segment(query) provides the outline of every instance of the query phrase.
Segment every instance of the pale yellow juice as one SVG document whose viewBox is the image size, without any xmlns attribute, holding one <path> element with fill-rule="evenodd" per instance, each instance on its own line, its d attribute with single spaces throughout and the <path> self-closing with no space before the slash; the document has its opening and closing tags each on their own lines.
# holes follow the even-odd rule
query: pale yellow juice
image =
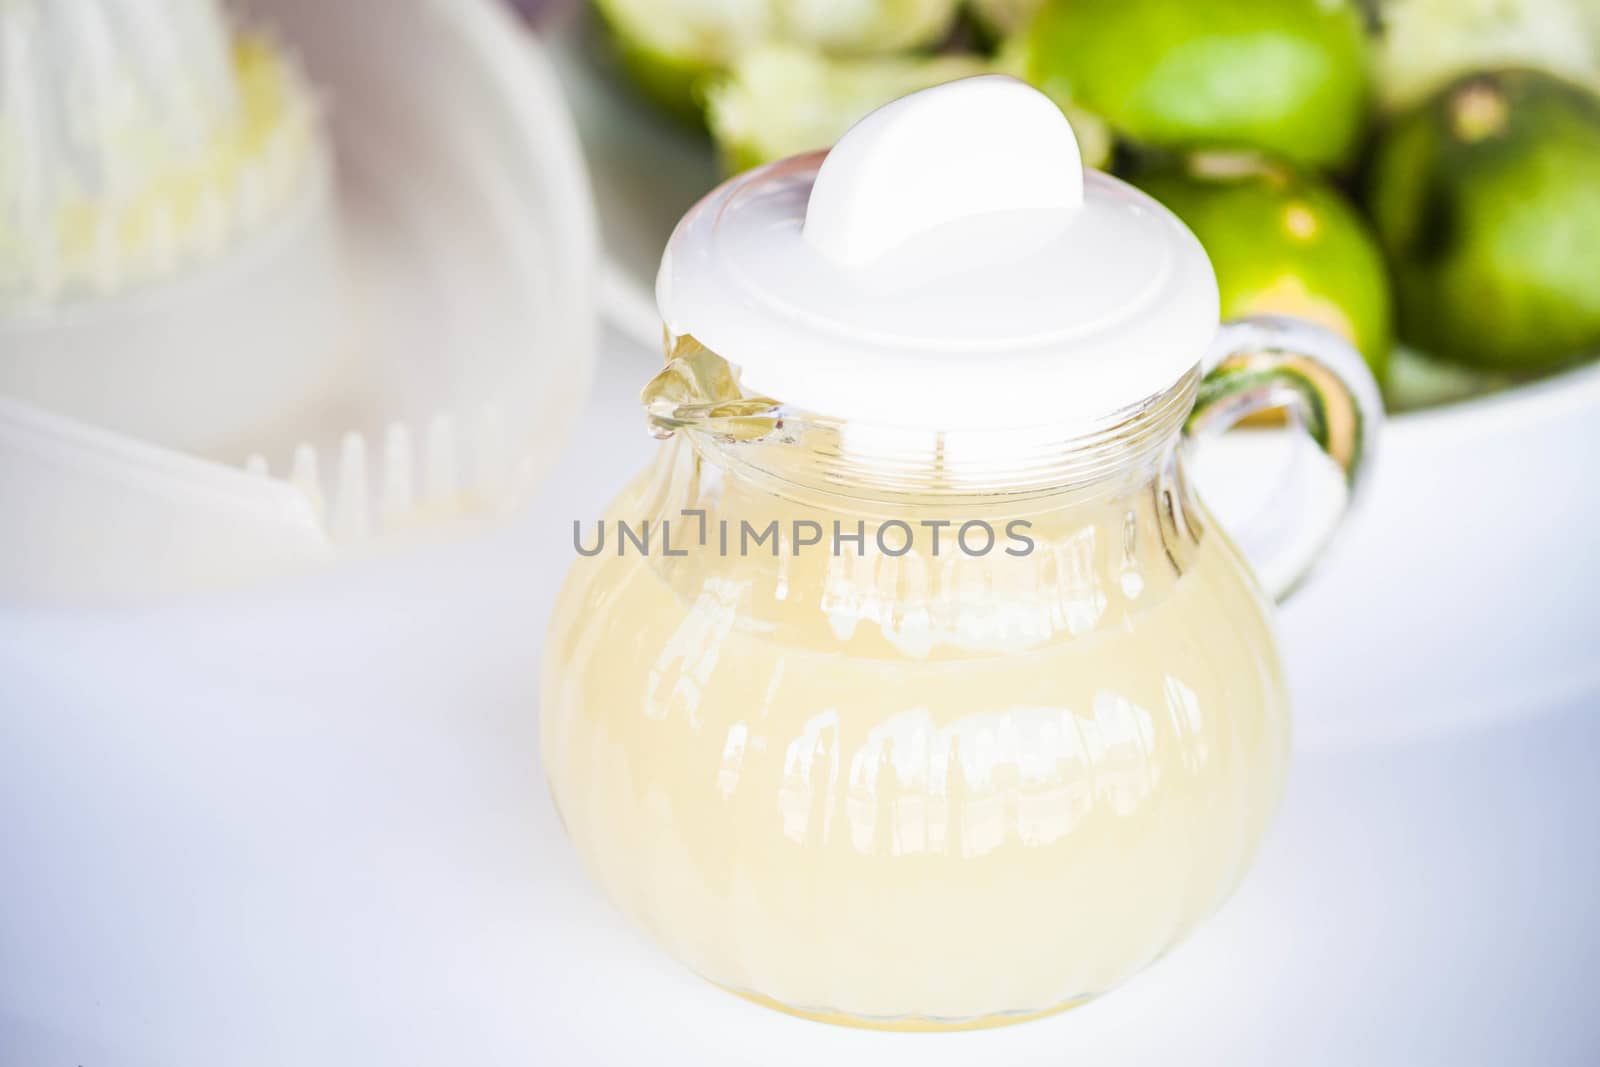
<svg viewBox="0 0 1600 1067">
<path fill-rule="evenodd" d="M 798 1010 L 869 1025 L 978 1025 L 1062 1007 L 1110 988 L 1163 952 L 1224 899 L 1243 872 L 1282 791 L 1289 719 L 1265 601 L 1234 548 L 1195 505 L 1170 462 L 1089 492 L 1038 495 L 1020 502 L 850 501 L 710 468 L 680 439 L 614 503 L 608 519 L 672 518 L 676 556 L 616 549 L 577 562 L 558 604 L 546 655 L 541 730 L 550 787 L 568 831 L 598 883 L 669 951 L 712 982 Z M 808 551 L 723 556 L 715 550 L 720 521 L 866 520 L 944 518 L 1028 519 L 1035 548 L 1025 556 L 907 553 Z M 680 507 L 707 509 L 708 547 L 697 546 Z"/>
</svg>

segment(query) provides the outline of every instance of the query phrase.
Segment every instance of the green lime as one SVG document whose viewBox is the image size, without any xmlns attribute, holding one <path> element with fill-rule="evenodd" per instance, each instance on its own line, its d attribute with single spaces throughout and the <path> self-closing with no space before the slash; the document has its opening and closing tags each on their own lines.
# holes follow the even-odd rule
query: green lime
<svg viewBox="0 0 1600 1067">
<path fill-rule="evenodd" d="M 1347 162 L 1357 148 L 1368 106 L 1368 54 L 1362 15 L 1350 0 L 1229 0 L 1225 3 L 1202 3 L 1197 0 L 1054 0 L 1040 11 L 1026 33 L 1028 78 L 1055 97 L 1067 98 L 1104 117 L 1113 129 L 1136 140 L 1171 148 L 1238 148 L 1260 151 L 1304 165 L 1335 167 Z"/>
<path fill-rule="evenodd" d="M 1454 82 L 1416 108 L 1398 116 L 1380 137 L 1367 177 L 1368 206 L 1395 280 L 1400 334 L 1404 341 L 1442 359 L 1482 369 L 1526 374 L 1554 368 L 1600 348 L 1600 96 L 1547 74 L 1529 70 L 1475 74 Z"/>
<path fill-rule="evenodd" d="M 735 62 L 729 75 L 713 82 L 707 92 L 707 117 L 727 170 L 731 173 L 801 152 L 830 146 L 854 123 L 879 106 L 920 89 L 998 69 L 990 61 L 975 55 L 915 56 L 831 59 L 813 50 L 789 46 L 766 46 L 748 50 Z M 1102 166 L 1110 155 L 1110 138 L 1103 126 L 1087 115 L 1069 113 L 1087 166 Z"/>
<path fill-rule="evenodd" d="M 770 0 L 760 3 L 707 3 L 702 0 L 596 0 L 596 5 L 611 32 L 624 67 L 647 96 L 672 113 L 700 122 L 704 89 L 711 76 L 724 72 L 749 50 L 765 44 L 795 44 L 837 55 L 889 54 L 930 45 L 949 32 L 961 0 L 856 0 L 842 4 L 832 0 Z"/>
<path fill-rule="evenodd" d="M 1321 180 L 1288 167 L 1235 156 L 1197 156 L 1182 169 L 1169 169 L 1137 177 L 1135 182 L 1179 216 L 1201 241 L 1217 274 L 1224 318 L 1263 313 L 1292 314 L 1331 328 L 1354 343 L 1381 382 L 1386 376 L 1391 345 L 1390 299 L 1381 251 L 1358 214 L 1338 193 Z"/>
</svg>

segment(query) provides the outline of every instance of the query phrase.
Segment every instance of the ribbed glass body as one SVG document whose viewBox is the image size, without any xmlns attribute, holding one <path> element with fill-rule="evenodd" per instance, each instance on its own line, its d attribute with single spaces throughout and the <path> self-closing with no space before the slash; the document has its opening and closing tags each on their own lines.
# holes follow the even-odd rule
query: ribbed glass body
<svg viewBox="0 0 1600 1067">
<path fill-rule="evenodd" d="M 1000 446 L 983 453 L 995 473 L 990 492 L 963 480 L 907 479 L 909 460 L 875 485 L 872 455 L 819 472 L 814 444 L 795 423 L 762 443 L 681 431 L 611 507 L 604 531 L 585 523 L 582 550 L 558 602 L 545 659 L 541 738 L 550 787 L 568 832 L 596 880 L 669 951 L 711 981 L 786 1009 L 853 1024 L 911 1028 L 991 1025 L 1065 1007 L 1111 988 L 1165 951 L 1226 897 L 1245 869 L 1281 793 L 1288 752 L 1288 707 L 1265 598 L 1232 544 L 1206 518 L 1184 482 L 1178 428 L 1194 397 L 1192 377 L 1060 460 L 1054 481 Z M 1007 492 L 1007 465 L 1030 474 Z M 946 463 L 937 441 L 926 465 Z M 749 542 L 774 523 L 774 541 Z M 648 552 L 637 540 L 649 519 Z"/>
</svg>

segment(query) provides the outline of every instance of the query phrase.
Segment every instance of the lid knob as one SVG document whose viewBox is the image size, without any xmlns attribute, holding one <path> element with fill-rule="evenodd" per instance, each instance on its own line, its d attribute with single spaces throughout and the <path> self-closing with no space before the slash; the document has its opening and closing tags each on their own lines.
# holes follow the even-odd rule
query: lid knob
<svg viewBox="0 0 1600 1067">
<path fill-rule="evenodd" d="M 826 156 L 809 197 L 803 231 L 808 245 L 835 263 L 852 268 L 869 264 L 915 237 L 955 221 L 1002 212 L 1028 212 L 1037 216 L 1028 227 L 1034 238 L 1064 230 L 1084 201 L 1083 164 L 1074 133 L 1060 109 L 1046 96 L 1017 79 L 1001 75 L 985 75 L 947 83 L 901 98 L 871 113 L 851 128 Z"/>
</svg>

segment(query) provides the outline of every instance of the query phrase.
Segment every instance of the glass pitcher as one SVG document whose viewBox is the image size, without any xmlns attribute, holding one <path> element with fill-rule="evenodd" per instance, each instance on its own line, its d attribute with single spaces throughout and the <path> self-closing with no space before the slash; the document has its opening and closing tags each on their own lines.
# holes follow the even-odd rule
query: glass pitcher
<svg viewBox="0 0 1600 1067">
<path fill-rule="evenodd" d="M 1197 243 L 1168 212 L 1111 177 L 1083 173 L 1069 127 L 1049 101 L 1011 79 L 984 77 L 927 90 L 873 113 L 832 151 L 780 163 L 726 183 L 688 214 L 671 241 L 657 290 L 668 326 L 667 364 L 643 393 L 649 426 L 666 444 L 599 522 L 574 531 L 579 557 L 560 596 L 546 648 L 541 737 L 549 784 L 566 829 L 593 876 L 669 952 L 714 983 L 770 1006 L 829 1021 L 896 1029 L 985 1027 L 1058 1011 L 1112 988 L 1171 946 L 1224 900 L 1246 869 L 1285 783 L 1290 713 L 1272 630 L 1271 602 L 1303 577 L 1340 517 L 1325 510 L 1278 539 L 1265 587 L 1194 496 L 1184 467 L 1191 444 L 1265 408 L 1286 408 L 1355 495 L 1382 412 L 1361 358 L 1336 336 L 1286 319 L 1217 324 L 1215 281 Z"/>
</svg>

